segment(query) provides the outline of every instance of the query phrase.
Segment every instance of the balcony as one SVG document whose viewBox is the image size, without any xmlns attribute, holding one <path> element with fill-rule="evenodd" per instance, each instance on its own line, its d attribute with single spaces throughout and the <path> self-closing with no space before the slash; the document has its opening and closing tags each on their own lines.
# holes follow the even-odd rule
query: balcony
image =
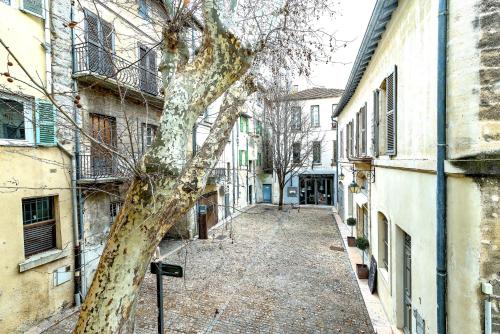
<svg viewBox="0 0 500 334">
<path fill-rule="evenodd" d="M 132 175 L 130 168 L 117 159 L 111 156 L 97 155 L 84 154 L 79 156 L 79 165 L 78 167 L 79 183 L 98 183 L 118 181 L 122 181 Z"/>
<path fill-rule="evenodd" d="M 163 105 L 163 86 L 161 78 L 158 74 L 145 67 L 141 66 L 140 62 L 131 62 L 112 53 L 112 52 L 92 43 L 86 42 L 74 45 L 73 49 L 75 62 L 74 67 L 74 77 L 84 82 L 100 85 L 115 91 L 127 89 L 127 96 L 143 102 L 145 98 L 149 102 L 160 107 Z"/>
</svg>

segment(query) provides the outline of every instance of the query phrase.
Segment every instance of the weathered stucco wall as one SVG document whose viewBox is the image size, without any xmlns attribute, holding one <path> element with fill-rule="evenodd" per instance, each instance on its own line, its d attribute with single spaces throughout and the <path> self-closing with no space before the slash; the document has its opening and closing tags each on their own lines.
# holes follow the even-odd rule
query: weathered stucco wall
<svg viewBox="0 0 500 334">
<path fill-rule="evenodd" d="M 0 333 L 21 333 L 36 322 L 52 314 L 61 308 L 73 304 L 73 279 L 61 285 L 53 286 L 53 271 L 57 268 L 69 266 L 72 273 L 74 269 L 73 256 L 73 245 L 72 214 L 69 170 L 71 163 L 67 156 L 56 148 L 0 147 L 0 185 L 19 187 L 10 189 L 3 189 L 0 193 L 0 211 L 2 215 L 0 222 L 0 264 L 2 271 L 0 278 Z M 40 196 L 56 196 L 57 240 L 57 248 L 68 253 L 65 257 L 20 273 L 18 265 L 26 260 L 24 253 L 22 199 Z"/>
</svg>

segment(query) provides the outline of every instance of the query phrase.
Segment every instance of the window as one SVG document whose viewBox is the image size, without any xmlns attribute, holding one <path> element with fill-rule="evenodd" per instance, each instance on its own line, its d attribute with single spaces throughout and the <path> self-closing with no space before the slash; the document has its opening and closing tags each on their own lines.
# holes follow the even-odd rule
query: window
<svg viewBox="0 0 500 334">
<path fill-rule="evenodd" d="M 2 98 L 0 98 L 0 138 L 3 139 L 26 140 L 24 112 L 24 104 L 18 101 Z"/>
<path fill-rule="evenodd" d="M 107 76 L 113 76 L 114 70 L 112 55 L 114 51 L 114 37 L 112 25 L 88 10 L 85 10 L 86 38 L 88 50 L 87 52 L 88 58 L 88 70 Z"/>
<path fill-rule="evenodd" d="M 255 132 L 257 135 L 261 135 L 262 133 L 262 125 L 261 121 L 255 119 L 254 122 Z"/>
<path fill-rule="evenodd" d="M 145 19 L 149 19 L 150 11 L 149 4 L 148 6 L 147 0 L 138 0 L 138 10 L 139 16 Z"/>
<path fill-rule="evenodd" d="M 110 202 L 110 213 L 111 223 L 113 223 L 115 221 L 116 217 L 118 214 L 122 205 L 122 202 L 118 201 L 113 201 L 115 202 Z"/>
<path fill-rule="evenodd" d="M 257 160 L 256 162 L 258 167 L 259 165 L 259 168 L 262 164 L 262 155 L 259 151 L 257 154 Z"/>
<path fill-rule="evenodd" d="M 360 133 L 361 133 L 360 129 L 361 125 L 361 120 L 360 122 L 361 116 L 359 111 L 356 115 L 356 121 L 355 125 L 356 127 L 356 131 L 354 135 L 355 141 L 355 147 L 354 154 L 356 157 L 360 156 Z"/>
<path fill-rule="evenodd" d="M 248 164 L 248 152 L 245 150 L 239 150 L 239 165 L 242 166 L 247 166 Z"/>
<path fill-rule="evenodd" d="M 333 140 L 333 154 L 332 165 L 336 163 L 338 160 L 338 153 L 337 140 Z"/>
<path fill-rule="evenodd" d="M 20 9 L 23 11 L 31 14 L 41 18 L 44 18 L 44 2 L 41 0 L 24 0 L 20 2 Z"/>
<path fill-rule="evenodd" d="M 312 149 L 313 151 L 313 163 L 321 163 L 321 142 L 319 141 L 315 141 L 314 140 Z"/>
<path fill-rule="evenodd" d="M 367 152 L 367 107 L 365 103 L 365 106 L 361 109 L 360 114 L 360 141 L 361 145 L 360 150 L 360 155 L 362 156 L 366 156 Z"/>
<path fill-rule="evenodd" d="M 292 108 L 291 126 L 293 130 L 300 130 L 301 128 L 301 108 L 299 107 L 292 107 Z"/>
<path fill-rule="evenodd" d="M 22 200 L 24 240 L 24 248 L 25 256 L 27 256 L 39 253 L 56 248 L 56 231 L 55 208 L 55 201 L 53 196 L 51 197 L 45 197 L 25 199 Z"/>
<path fill-rule="evenodd" d="M 379 244 L 380 254 L 381 268 L 388 270 L 389 268 L 389 226 L 388 221 L 383 214 L 379 213 L 378 215 L 379 225 Z"/>
<path fill-rule="evenodd" d="M 150 48 L 141 45 L 139 48 L 139 65 L 140 77 L 139 79 L 140 89 L 145 92 L 154 95 L 158 95 L 158 82 L 157 84 L 158 71 L 156 63 L 156 52 Z"/>
<path fill-rule="evenodd" d="M 319 127 L 320 125 L 320 124 L 319 105 L 315 105 L 311 106 L 311 125 L 314 127 Z"/>
<path fill-rule="evenodd" d="M 248 118 L 243 116 L 240 116 L 240 132 L 243 133 L 247 133 L 249 129 Z"/>
<path fill-rule="evenodd" d="M 5 4 L 10 5 L 10 0 L 0 0 L 0 3 L 4 3 Z"/>
<path fill-rule="evenodd" d="M 156 136 L 158 127 L 155 125 L 143 123 L 142 126 L 142 144 L 143 152 L 145 152 L 153 143 Z"/>
<path fill-rule="evenodd" d="M 397 99 L 397 69 L 395 66 L 394 72 L 389 75 L 385 80 L 386 84 L 386 125 L 387 133 L 386 140 L 387 154 L 391 156 L 396 155 L 396 137 L 397 131 L 396 126 L 397 122 L 396 121 Z"/>
<path fill-rule="evenodd" d="M 301 144 L 299 143 L 293 143 L 292 148 L 292 159 L 293 163 L 300 163 L 301 155 Z"/>
<path fill-rule="evenodd" d="M 380 91 L 381 90 L 377 89 L 373 92 L 374 100 L 373 121 L 373 138 L 372 142 L 373 146 L 373 153 L 375 157 L 379 157 L 379 135 L 380 127 L 379 114 L 380 106 L 379 102 L 380 96 Z"/>
<path fill-rule="evenodd" d="M 13 142 L 18 143 L 23 142 L 29 144 L 35 143 L 34 132 L 34 125 L 32 113 L 33 109 L 33 101 L 15 95 L 5 94 L 0 92 L 0 142 L 7 144 Z M 37 130 L 49 130 L 44 132 L 44 134 L 51 134 L 53 136 L 46 138 L 52 142 L 55 142 L 55 122 L 53 118 L 56 114 L 52 113 L 48 119 L 43 118 L 38 121 L 44 121 L 42 127 Z M 50 104 L 52 112 L 53 106 Z M 36 114 L 37 118 L 39 116 L 37 112 Z M 43 135 L 41 139 L 45 139 Z"/>
<path fill-rule="evenodd" d="M 344 158 L 344 130 L 341 130 L 340 133 L 340 145 L 339 149 L 340 153 L 340 158 Z"/>
</svg>

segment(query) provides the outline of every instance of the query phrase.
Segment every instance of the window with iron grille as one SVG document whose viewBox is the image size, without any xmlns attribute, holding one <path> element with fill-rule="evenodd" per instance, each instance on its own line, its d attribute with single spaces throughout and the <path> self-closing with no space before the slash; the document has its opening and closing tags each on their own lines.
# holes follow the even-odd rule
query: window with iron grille
<svg viewBox="0 0 500 334">
<path fill-rule="evenodd" d="M 55 204 L 55 199 L 53 195 L 49 197 L 45 197 L 25 199 L 22 200 L 24 240 L 24 248 L 25 256 L 28 256 L 56 248 L 56 235 Z"/>
<path fill-rule="evenodd" d="M 313 148 L 313 163 L 321 163 L 321 142 L 319 141 L 315 141 L 314 140 L 312 150 Z"/>
<path fill-rule="evenodd" d="M 314 105 L 312 106 L 311 107 L 311 125 L 314 127 L 319 127 L 320 125 L 320 118 L 319 109 L 319 105 Z"/>
</svg>

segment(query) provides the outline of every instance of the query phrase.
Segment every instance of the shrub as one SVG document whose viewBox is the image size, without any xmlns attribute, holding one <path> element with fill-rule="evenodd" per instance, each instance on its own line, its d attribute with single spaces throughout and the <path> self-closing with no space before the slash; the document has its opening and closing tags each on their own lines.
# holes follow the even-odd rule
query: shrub
<svg viewBox="0 0 500 334">
<path fill-rule="evenodd" d="M 369 243 L 368 239 L 364 237 L 361 237 L 356 239 L 356 245 L 360 250 L 364 251 L 369 248 Z"/>
<path fill-rule="evenodd" d="M 347 225 L 351 226 L 355 226 L 356 224 L 356 219 L 352 217 L 348 217 L 350 218 L 347 218 L 346 223 Z"/>
</svg>

